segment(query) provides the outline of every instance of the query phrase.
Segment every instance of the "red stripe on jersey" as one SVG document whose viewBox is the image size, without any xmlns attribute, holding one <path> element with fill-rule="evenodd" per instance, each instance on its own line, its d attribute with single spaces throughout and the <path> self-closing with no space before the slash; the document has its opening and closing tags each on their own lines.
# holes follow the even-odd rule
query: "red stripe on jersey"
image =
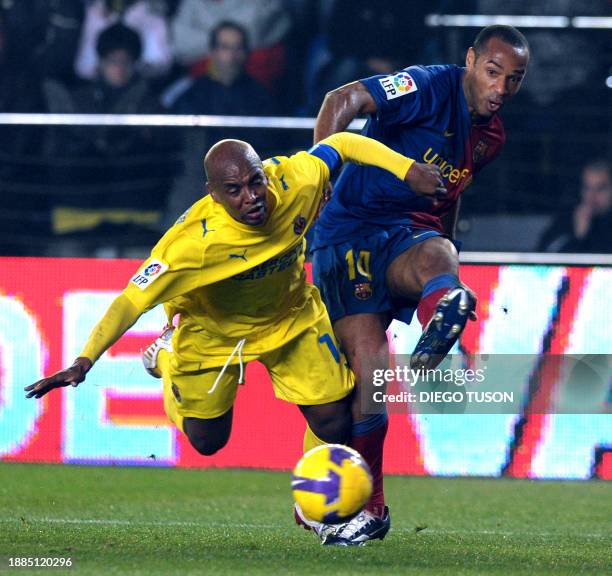
<svg viewBox="0 0 612 576">
<path fill-rule="evenodd" d="M 441 217 L 453 210 L 461 194 L 471 183 L 474 176 L 487 164 L 491 162 L 500 154 L 506 139 L 502 119 L 496 115 L 485 125 L 472 125 L 469 136 L 464 144 L 464 152 L 462 160 L 454 167 L 444 162 L 440 165 L 444 175 L 447 179 L 447 196 L 443 199 L 438 199 L 429 212 L 410 212 L 411 225 L 417 228 L 426 228 L 443 232 Z"/>
</svg>

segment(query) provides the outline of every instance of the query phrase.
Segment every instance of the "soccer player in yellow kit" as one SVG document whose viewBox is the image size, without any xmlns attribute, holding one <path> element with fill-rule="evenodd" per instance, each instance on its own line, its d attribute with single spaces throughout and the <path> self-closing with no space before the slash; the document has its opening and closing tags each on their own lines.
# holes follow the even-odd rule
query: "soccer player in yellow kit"
<svg viewBox="0 0 612 576">
<path fill-rule="evenodd" d="M 308 423 L 304 444 L 306 450 L 324 442 L 346 442 L 350 429 L 350 396 L 355 380 L 337 346 L 329 318 L 316 287 L 306 281 L 304 269 L 304 234 L 313 221 L 331 175 L 345 160 L 383 167 L 426 194 L 434 194 L 440 183 L 439 168 L 425 164 L 417 164 L 376 141 L 355 134 L 337 133 L 324 140 L 309 151 L 262 161 L 248 143 L 225 139 L 212 147 L 204 160 L 209 194 L 194 204 L 164 236 L 94 328 L 85 347 L 72 366 L 26 387 L 27 396 L 39 398 L 54 388 L 81 383 L 94 363 L 146 311 L 163 302 L 170 323 L 178 315 L 178 326 L 166 329 L 149 359 L 148 371 L 163 377 L 164 405 L 168 417 L 189 439 L 194 448 L 203 455 L 213 454 L 227 443 L 231 432 L 232 408 L 245 363 L 259 359 L 269 371 L 277 397 L 298 405 Z"/>
</svg>

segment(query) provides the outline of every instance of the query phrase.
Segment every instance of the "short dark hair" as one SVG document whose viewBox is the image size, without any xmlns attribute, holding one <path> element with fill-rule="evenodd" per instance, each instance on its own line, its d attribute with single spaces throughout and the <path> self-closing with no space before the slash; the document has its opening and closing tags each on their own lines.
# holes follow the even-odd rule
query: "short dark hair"
<svg viewBox="0 0 612 576">
<path fill-rule="evenodd" d="M 105 29 L 98 37 L 96 45 L 96 50 L 99 58 L 104 58 L 110 53 L 116 50 L 124 50 L 128 52 L 136 62 L 139 60 L 142 53 L 142 44 L 140 36 L 135 30 L 120 23 L 117 23 Z"/>
<path fill-rule="evenodd" d="M 209 50 L 214 50 L 217 46 L 219 33 L 225 29 L 232 29 L 238 32 L 242 37 L 244 50 L 248 52 L 249 50 L 249 39 L 247 30 L 239 24 L 232 21 L 227 20 L 221 22 L 214 27 L 210 33 L 209 46 Z"/>
<path fill-rule="evenodd" d="M 516 48 L 529 52 L 529 45 L 527 40 L 521 32 L 513 26 L 505 25 L 491 25 L 484 28 L 479 32 L 474 41 L 473 46 L 474 51 L 477 59 L 488 43 L 492 38 L 496 38 Z"/>
</svg>

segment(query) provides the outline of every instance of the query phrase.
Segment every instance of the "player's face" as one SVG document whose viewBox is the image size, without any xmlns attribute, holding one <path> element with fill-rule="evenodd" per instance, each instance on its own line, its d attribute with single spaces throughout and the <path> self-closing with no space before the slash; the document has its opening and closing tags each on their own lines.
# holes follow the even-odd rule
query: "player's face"
<svg viewBox="0 0 612 576">
<path fill-rule="evenodd" d="M 228 165 L 218 181 L 209 183 L 209 190 L 214 200 L 220 203 L 234 219 L 246 225 L 257 226 L 264 224 L 268 220 L 269 211 L 267 187 L 268 182 L 261 165 L 246 161 L 240 164 Z"/>
<path fill-rule="evenodd" d="M 466 60 L 467 69 L 464 78 L 464 90 L 470 111 L 474 117 L 484 120 L 488 120 L 502 108 L 504 104 L 518 92 L 526 71 L 529 56 L 526 50 L 516 48 L 497 38 L 491 38 L 477 58 L 473 48 L 469 48 Z"/>
</svg>

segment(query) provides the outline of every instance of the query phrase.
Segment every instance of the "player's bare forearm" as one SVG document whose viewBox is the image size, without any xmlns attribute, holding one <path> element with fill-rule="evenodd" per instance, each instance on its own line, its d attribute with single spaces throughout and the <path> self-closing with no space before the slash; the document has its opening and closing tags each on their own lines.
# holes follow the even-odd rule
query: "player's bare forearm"
<svg viewBox="0 0 612 576">
<path fill-rule="evenodd" d="M 141 311 L 137 309 L 125 295 L 121 294 L 113 302 L 103 317 L 94 328 L 81 354 L 71 366 L 37 382 L 25 387 L 26 397 L 40 398 L 55 388 L 63 387 L 71 385 L 75 386 L 84 381 L 86 375 L 100 355 L 116 342 L 136 321 L 140 317 Z"/>
<path fill-rule="evenodd" d="M 335 89 L 327 94 L 317 117 L 314 132 L 314 142 L 316 143 L 332 134 L 344 131 L 355 117 L 364 114 L 371 114 L 376 112 L 376 104 L 371 94 L 363 84 L 357 81 Z"/>
</svg>

